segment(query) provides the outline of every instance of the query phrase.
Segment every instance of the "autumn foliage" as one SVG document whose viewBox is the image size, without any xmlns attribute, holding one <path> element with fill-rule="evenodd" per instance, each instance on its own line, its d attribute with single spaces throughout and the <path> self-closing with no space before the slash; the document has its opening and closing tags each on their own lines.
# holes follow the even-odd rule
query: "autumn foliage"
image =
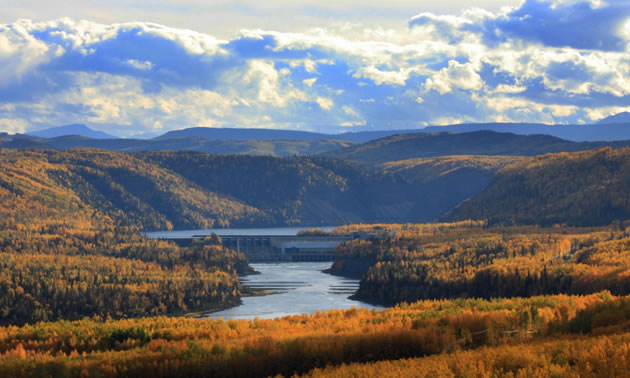
<svg viewBox="0 0 630 378">
<path fill-rule="evenodd" d="M 20 324 L 59 319 L 72 320 L 95 316 L 115 318 L 164 314 L 174 314 L 215 309 L 239 303 L 241 289 L 236 273 L 248 270 L 247 261 L 243 255 L 206 241 L 182 248 L 170 242 L 144 239 L 139 233 L 142 223 L 135 222 L 137 214 L 132 210 L 123 217 L 124 204 L 135 203 L 138 210 L 142 203 L 124 194 L 117 208 L 91 192 L 97 185 L 69 185 L 66 181 L 83 182 L 93 175 L 101 177 L 106 172 L 138 172 L 140 163 L 128 155 L 79 150 L 67 152 L 37 151 L 0 151 L 0 210 L 3 216 L 0 220 L 0 324 Z M 168 190 L 175 190 L 170 185 L 176 185 L 166 172 L 144 169 L 144 174 L 152 176 Z M 160 216 L 152 217 L 147 209 L 149 224 L 166 225 Z M 110 189 L 125 194 L 123 188 L 112 185 Z"/>
<path fill-rule="evenodd" d="M 375 372 L 390 365 L 397 371 L 410 371 L 411 366 L 428 366 L 430 371 L 474 372 L 486 369 L 515 373 L 538 369 L 563 372 L 602 356 L 606 358 L 590 368 L 595 372 L 625 372 L 628 364 L 612 363 L 612 357 L 627 356 L 630 324 L 630 299 L 605 292 L 588 296 L 552 296 L 524 299 L 423 301 L 382 311 L 349 310 L 294 316 L 270 320 L 220 320 L 159 317 L 111 321 L 85 320 L 73 322 L 62 321 L 17 327 L 0 328 L 0 376 L 157 376 L 272 376 L 278 374 L 288 376 L 330 366 L 323 374 L 358 374 L 374 366 Z M 402 358 L 414 358 L 434 355 L 423 359 L 396 361 Z M 336 368 L 330 367 L 353 362 L 362 363 Z M 390 362 L 362 365 L 367 362 L 385 360 Z M 486 359 L 487 365 L 479 364 L 479 357 Z M 538 351 L 545 351 L 545 356 L 535 356 Z M 569 341 L 577 347 L 565 348 Z M 315 370 L 311 374 L 320 375 L 323 371 Z M 615 316 L 606 316 L 612 308 Z"/>
<path fill-rule="evenodd" d="M 456 223 L 425 225 L 364 225 L 342 230 L 385 230 L 389 235 L 363 241 L 350 241 L 336 248 L 337 258 L 331 270 L 339 275 L 357 271 L 356 267 L 361 267 L 361 285 L 355 297 L 371 302 L 389 305 L 404 301 L 411 302 L 421 299 L 472 297 L 488 298 L 503 297 L 524 297 L 548 294 L 587 294 L 607 289 L 617 295 L 630 295 L 630 230 L 618 227 L 607 228 L 531 227 L 488 227 L 484 222 L 460 222 Z"/>
</svg>

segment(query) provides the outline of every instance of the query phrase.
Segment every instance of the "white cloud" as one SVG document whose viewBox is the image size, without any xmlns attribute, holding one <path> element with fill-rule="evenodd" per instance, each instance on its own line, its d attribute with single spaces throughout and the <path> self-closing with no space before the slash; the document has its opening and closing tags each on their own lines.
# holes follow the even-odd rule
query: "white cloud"
<svg viewBox="0 0 630 378">
<path fill-rule="evenodd" d="M 316 100 L 317 103 L 322 109 L 327 110 L 331 110 L 332 106 L 333 108 L 334 103 L 331 99 L 322 97 L 317 97 Z"/>
<path fill-rule="evenodd" d="M 438 72 L 426 81 L 425 86 L 426 90 L 435 90 L 442 94 L 450 93 L 454 88 L 479 91 L 483 86 L 483 82 L 480 76 L 473 68 L 472 64 L 468 63 L 461 64 L 451 59 L 448 63 L 448 67 L 443 68 Z"/>
<path fill-rule="evenodd" d="M 28 125 L 27 121 L 20 119 L 0 119 L 0 130 L 10 133 L 14 134 L 15 133 L 24 133 Z"/>
<path fill-rule="evenodd" d="M 400 71 L 386 71 L 380 70 L 372 66 L 367 67 L 360 67 L 357 71 L 352 77 L 359 78 L 364 78 L 371 79 L 375 84 L 380 85 L 386 84 L 391 85 L 398 85 L 403 86 L 408 78 L 410 72 Z"/>
<path fill-rule="evenodd" d="M 311 78 L 309 79 L 304 79 L 302 82 L 309 87 L 312 87 L 317 80 L 317 78 Z"/>
<path fill-rule="evenodd" d="M 44 43 L 38 40 L 30 34 L 29 30 L 32 25 L 29 21 L 21 20 L 9 26 L 5 25 L 0 25 L 0 87 L 5 86 L 20 80 L 26 74 L 39 65 L 48 61 L 54 56 L 59 53 L 58 49 L 49 47 Z"/>
</svg>

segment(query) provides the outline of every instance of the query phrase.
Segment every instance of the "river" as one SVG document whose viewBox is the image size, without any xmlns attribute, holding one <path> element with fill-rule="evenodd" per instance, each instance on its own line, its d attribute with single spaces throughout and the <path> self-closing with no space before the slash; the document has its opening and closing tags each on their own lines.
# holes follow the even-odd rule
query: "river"
<svg viewBox="0 0 630 378">
<path fill-rule="evenodd" d="M 355 307 L 360 307 L 382 309 L 380 307 L 349 299 L 359 286 L 359 280 L 349 279 L 331 275 L 321 272 L 331 266 L 332 262 L 286 262 L 282 263 L 256 263 L 250 264 L 259 274 L 240 277 L 242 285 L 256 289 L 275 292 L 266 296 L 243 297 L 241 305 L 224 310 L 207 314 L 211 318 L 237 319 L 272 318 L 300 314 L 308 314 L 331 309 L 345 309 Z M 150 238 L 164 238 L 169 239 L 190 238 L 215 233 L 220 236 L 224 235 L 241 236 L 262 235 L 285 236 L 294 236 L 300 231 L 310 227 L 277 227 L 278 228 L 237 228 L 149 232 L 145 235 Z M 336 227 L 311 227 L 329 231 Z"/>
<path fill-rule="evenodd" d="M 355 307 L 364 307 L 368 309 L 379 309 L 383 308 L 347 298 L 358 289 L 359 281 L 331 275 L 321 272 L 330 267 L 331 263 L 297 262 L 293 263 L 270 263 L 250 264 L 261 274 L 242 277 L 242 285 L 258 289 L 271 290 L 277 293 L 272 295 L 249 297 L 242 297 L 242 305 L 206 315 L 212 318 L 236 319 L 271 318 L 300 314 L 310 314 L 331 309 L 345 309 Z"/>
</svg>

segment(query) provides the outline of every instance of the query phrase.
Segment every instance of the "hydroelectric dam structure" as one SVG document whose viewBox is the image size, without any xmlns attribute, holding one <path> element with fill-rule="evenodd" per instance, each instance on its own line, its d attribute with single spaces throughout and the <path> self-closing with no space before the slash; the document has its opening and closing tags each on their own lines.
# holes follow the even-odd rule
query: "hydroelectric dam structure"
<svg viewBox="0 0 630 378">
<path fill-rule="evenodd" d="M 233 250 L 244 253 L 250 262 L 288 262 L 292 261 L 307 262 L 321 262 L 334 260 L 334 250 L 337 245 L 350 240 L 363 240 L 374 237 L 362 232 L 348 235 L 292 235 L 277 235 L 255 234 L 248 235 L 232 234 L 223 234 L 219 235 L 222 245 Z M 211 236 L 211 234 L 196 234 L 186 237 L 162 238 L 176 242 L 181 246 L 189 246 L 195 241 Z"/>
<path fill-rule="evenodd" d="M 343 242 L 354 239 L 352 237 L 344 236 L 286 236 L 252 235 L 247 236 L 237 235 L 225 235 L 221 237 L 223 246 L 244 253 L 249 261 L 255 262 L 266 261 L 308 261 L 312 262 L 329 261 L 334 261 L 334 250 L 336 246 Z"/>
</svg>

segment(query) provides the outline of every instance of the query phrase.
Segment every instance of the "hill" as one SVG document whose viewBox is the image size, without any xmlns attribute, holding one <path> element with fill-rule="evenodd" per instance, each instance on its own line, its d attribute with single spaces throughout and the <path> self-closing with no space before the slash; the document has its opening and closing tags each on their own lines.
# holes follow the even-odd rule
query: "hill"
<svg viewBox="0 0 630 378">
<path fill-rule="evenodd" d="M 19 180 L 37 174 L 34 179 L 45 184 L 42 195 L 45 200 L 47 192 L 61 192 L 64 198 L 77 198 L 79 208 L 90 207 L 123 224 L 136 226 L 146 229 L 193 228 L 262 222 L 265 216 L 257 210 L 235 201 L 201 189 L 175 173 L 147 163 L 128 154 L 86 149 L 79 149 L 64 152 L 52 150 L 30 151 L 16 151 L 8 150 L 0 151 L 0 159 L 4 168 L 13 172 L 0 181 L 0 186 L 7 188 L 19 188 L 32 186 Z M 59 199 L 51 203 L 44 202 L 38 205 L 46 209 L 66 200 Z M 30 172 L 24 172 L 22 167 L 32 167 Z"/>
<path fill-rule="evenodd" d="M 443 218 L 447 220 L 466 219 L 487 219 L 491 223 L 549 224 L 560 223 L 579 225 L 604 225 L 616 220 L 624 220 L 630 218 L 630 205 L 627 194 L 630 190 L 630 148 L 618 149 L 604 148 L 599 150 L 569 153 L 551 154 L 524 160 L 500 170 L 489 186 L 471 200 L 463 203 Z"/>
<path fill-rule="evenodd" d="M 245 206 L 200 190 L 169 172 L 148 165 L 130 156 L 100 151 L 27 151 L 1 150 L 0 155 L 0 305 L 0 324 L 21 324 L 62 318 L 69 320 L 95 316 L 120 318 L 213 309 L 238 303 L 241 292 L 236 271 L 244 273 L 247 263 L 244 256 L 215 245 L 199 244 L 184 249 L 168 242 L 143 239 L 138 232 L 142 227 L 169 227 L 169 222 L 180 226 L 233 219 L 241 215 L 257 214 Z"/>
<path fill-rule="evenodd" d="M 519 135 L 547 135 L 552 136 L 570 141 L 579 142 L 616 141 L 630 140 L 630 125 L 626 122 L 616 122 L 606 122 L 593 125 L 555 125 L 539 124 L 517 123 L 490 123 L 462 124 L 446 126 L 429 126 L 421 131 L 431 133 L 444 132 L 466 133 L 484 130 L 505 133 L 513 133 Z"/>
<path fill-rule="evenodd" d="M 221 128 L 199 127 L 195 127 L 186 129 L 170 131 L 154 139 L 164 139 L 186 137 L 199 137 L 209 139 L 237 141 L 258 140 L 274 140 L 278 139 L 289 140 L 309 141 L 330 139 L 332 135 L 312 132 L 294 130 L 272 129 L 240 128 Z"/>
<path fill-rule="evenodd" d="M 596 123 L 600 125 L 611 124 L 626 124 L 626 127 L 630 127 L 630 114 L 629 112 L 624 112 L 604 118 Z"/>
<path fill-rule="evenodd" d="M 369 142 L 364 144 L 322 154 L 326 157 L 354 161 L 367 165 L 373 165 L 393 161 L 397 161 L 417 158 L 456 155 L 486 155 L 531 156 L 555 152 L 568 152 L 592 149 L 610 145 L 616 147 L 630 145 L 630 141 L 618 142 L 572 142 L 545 135 L 535 135 L 527 136 L 489 131 L 476 131 L 468 133 L 426 133 L 402 134 Z"/>
<path fill-rule="evenodd" d="M 434 219 L 450 208 L 439 207 L 439 212 L 428 209 L 434 199 L 422 195 L 415 183 L 397 174 L 372 171 L 351 163 L 306 157 L 277 158 L 264 156 L 234 155 L 215 155 L 193 152 L 157 151 L 132 154 L 89 149 L 71 149 L 66 151 L 52 150 L 34 150 L 28 151 L 0 150 L 6 166 L 46 165 L 41 174 L 56 188 L 66 191 L 79 198 L 81 204 L 93 208 L 114 219 L 146 230 L 167 229 L 186 229 L 237 226 L 306 225 L 331 225 L 355 222 L 405 222 Z M 16 186 L 9 178 L 6 185 Z"/>
<path fill-rule="evenodd" d="M 376 171 L 386 173 L 399 175 L 410 182 L 414 187 L 419 199 L 411 210 L 423 214 L 423 219 L 434 220 L 453 208 L 463 201 L 472 197 L 480 192 L 490 183 L 496 172 L 508 165 L 523 159 L 523 157 L 511 156 L 479 156 L 463 155 L 459 156 L 448 156 L 432 158 L 421 158 L 382 163 L 375 167 Z"/>
<path fill-rule="evenodd" d="M 111 135 L 103 132 L 94 130 L 82 124 L 72 124 L 70 125 L 61 126 L 30 132 L 26 134 L 29 135 L 44 138 L 52 138 L 62 136 L 73 135 L 77 135 L 90 138 L 99 139 L 113 139 L 118 138 Z"/>
<path fill-rule="evenodd" d="M 352 146 L 355 143 L 338 140 L 312 140 L 308 141 L 300 140 L 217 140 L 194 136 L 151 139 L 94 139 L 78 136 L 66 136 L 42 140 L 47 145 L 55 148 L 66 149 L 80 147 L 89 147 L 121 152 L 132 152 L 170 150 L 193 151 L 217 154 L 234 154 L 280 156 L 307 155 L 315 154 Z"/>
<path fill-rule="evenodd" d="M 264 212 L 273 218 L 275 224 L 331 225 L 355 222 L 364 222 L 370 219 L 380 219 L 384 221 L 420 219 L 426 215 L 411 210 L 418 203 L 417 193 L 413 185 L 397 176 L 370 171 L 351 163 L 318 158 L 300 157 L 280 158 L 253 156 L 213 155 L 188 152 L 146 152 L 136 155 L 143 160 L 175 172 L 204 189 L 237 199 Z"/>
</svg>

